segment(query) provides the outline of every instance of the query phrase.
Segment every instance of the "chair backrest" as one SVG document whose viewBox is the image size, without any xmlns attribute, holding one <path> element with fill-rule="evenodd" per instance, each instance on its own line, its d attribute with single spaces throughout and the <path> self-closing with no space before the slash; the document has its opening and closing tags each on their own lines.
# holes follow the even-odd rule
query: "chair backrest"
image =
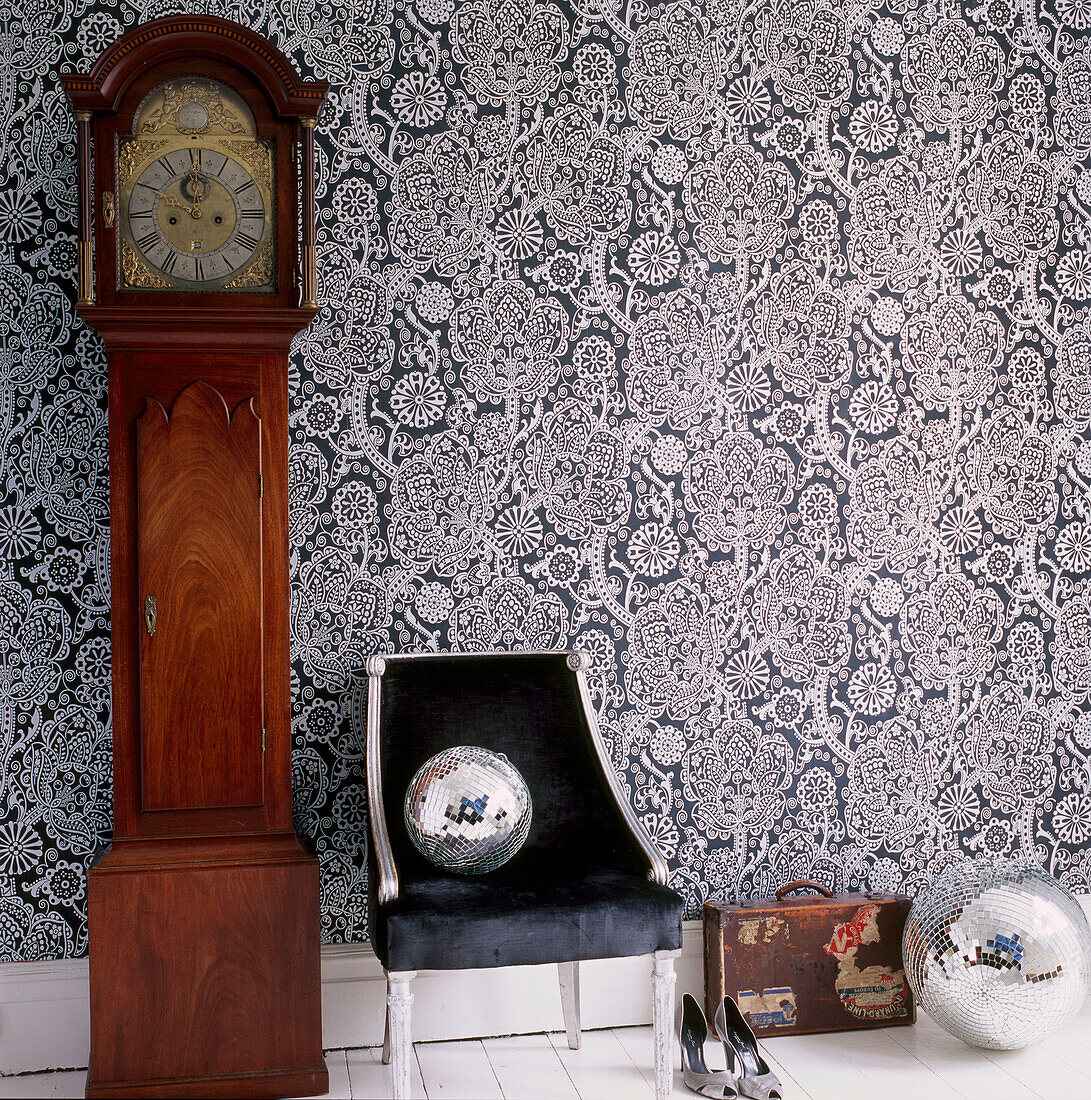
<svg viewBox="0 0 1091 1100">
<path fill-rule="evenodd" d="M 618 810 L 597 756 L 575 673 L 568 665 L 566 653 L 471 655 L 452 654 L 388 658 L 380 684 L 378 727 L 379 774 L 390 843 L 399 878 L 437 874 L 411 845 L 402 819 L 405 793 L 416 770 L 436 752 L 455 745 L 472 744 L 505 754 L 526 780 L 533 800 L 532 825 L 525 845 L 509 867 L 526 869 L 556 862 L 571 867 L 597 867 L 646 872 L 650 864 Z M 369 771 L 377 763 L 368 756 Z"/>
</svg>

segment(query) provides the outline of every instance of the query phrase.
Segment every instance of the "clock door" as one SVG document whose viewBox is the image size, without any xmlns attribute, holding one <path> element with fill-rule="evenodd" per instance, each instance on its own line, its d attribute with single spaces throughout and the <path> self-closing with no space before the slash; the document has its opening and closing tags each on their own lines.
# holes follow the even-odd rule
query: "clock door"
<svg viewBox="0 0 1091 1100">
<path fill-rule="evenodd" d="M 142 804 L 144 811 L 258 806 L 263 802 L 261 423 L 248 400 L 231 412 L 217 389 L 196 381 L 180 394 L 169 411 L 151 397 L 137 425 L 137 517 L 139 557 L 141 758 Z"/>
</svg>

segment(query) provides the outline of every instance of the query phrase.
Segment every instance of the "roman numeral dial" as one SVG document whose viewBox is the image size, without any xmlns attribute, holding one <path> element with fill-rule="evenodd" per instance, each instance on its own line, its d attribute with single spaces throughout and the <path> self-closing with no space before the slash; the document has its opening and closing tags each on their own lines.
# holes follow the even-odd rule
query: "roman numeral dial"
<svg viewBox="0 0 1091 1100">
<path fill-rule="evenodd" d="M 188 290 L 262 290 L 273 289 L 271 153 L 261 141 L 235 142 L 250 152 L 252 159 L 232 148 L 181 143 L 163 152 L 159 143 L 133 141 L 122 150 L 123 161 L 133 166 L 128 179 L 121 179 L 122 286 Z"/>
</svg>

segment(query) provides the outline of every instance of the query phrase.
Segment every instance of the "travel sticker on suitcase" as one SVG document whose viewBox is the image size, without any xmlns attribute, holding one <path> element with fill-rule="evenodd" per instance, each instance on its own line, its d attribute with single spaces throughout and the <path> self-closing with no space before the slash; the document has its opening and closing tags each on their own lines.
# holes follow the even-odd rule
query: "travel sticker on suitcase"
<svg viewBox="0 0 1091 1100">
<path fill-rule="evenodd" d="M 866 905 L 859 908 L 850 921 L 835 925 L 831 939 L 824 950 L 838 961 L 838 970 L 835 987 L 845 1009 L 857 1018 L 872 1020 L 891 1019 L 908 1014 L 908 989 L 903 969 L 872 965 L 862 970 L 857 968 L 856 955 L 862 944 L 878 943 L 880 938 L 877 922 L 878 905 Z"/>
<path fill-rule="evenodd" d="M 750 1017 L 751 1026 L 757 1028 L 790 1027 L 796 1023 L 797 1013 L 795 995 L 791 987 L 764 989 L 760 994 L 753 990 L 739 990 L 736 999 L 741 1011 Z"/>
</svg>

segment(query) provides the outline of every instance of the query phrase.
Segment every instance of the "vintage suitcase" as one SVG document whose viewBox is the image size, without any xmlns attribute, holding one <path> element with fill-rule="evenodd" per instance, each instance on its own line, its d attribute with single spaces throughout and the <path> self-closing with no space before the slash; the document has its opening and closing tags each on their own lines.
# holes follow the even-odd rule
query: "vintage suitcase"
<svg viewBox="0 0 1091 1100">
<path fill-rule="evenodd" d="M 734 996 L 758 1037 L 906 1024 L 915 1021 L 915 1007 L 902 964 L 902 936 L 910 904 L 909 897 L 888 893 L 834 895 L 825 887 L 806 879 L 782 886 L 773 899 L 729 903 L 707 902 L 704 907 L 706 1002 L 710 1024 L 717 1004 L 727 995 Z M 786 897 L 792 891 L 811 889 L 824 896 Z"/>
</svg>

